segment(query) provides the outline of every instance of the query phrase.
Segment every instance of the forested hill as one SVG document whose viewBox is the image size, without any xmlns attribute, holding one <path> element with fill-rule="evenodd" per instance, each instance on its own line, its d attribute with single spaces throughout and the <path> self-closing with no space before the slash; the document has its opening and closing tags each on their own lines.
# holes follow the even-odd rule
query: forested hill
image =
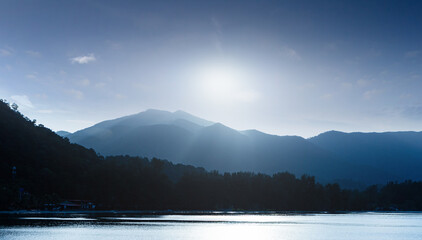
<svg viewBox="0 0 422 240">
<path fill-rule="evenodd" d="M 21 204 L 28 206 L 39 206 L 42 202 L 57 201 L 64 199 L 94 199 L 99 200 L 116 199 L 126 191 L 135 193 L 138 188 L 145 194 L 141 197 L 147 201 L 155 202 L 156 194 L 161 184 L 166 184 L 170 181 L 177 181 L 186 173 L 194 172 L 203 173 L 205 169 L 182 165 L 175 165 L 167 161 L 155 159 L 151 161 L 145 158 L 135 157 L 130 158 L 125 156 L 104 158 L 98 155 L 95 151 L 70 142 L 42 125 L 36 125 L 35 121 L 31 120 L 19 113 L 17 107 L 14 109 L 2 99 L 0 103 L 0 204 L 2 209 L 13 207 L 9 204 L 17 204 L 18 192 L 21 191 L 25 193 L 27 202 Z M 17 169 L 14 177 L 12 171 L 13 167 Z M 146 196 L 153 194 L 153 201 Z"/>
<path fill-rule="evenodd" d="M 371 186 L 364 191 L 341 190 L 338 184 L 321 185 L 315 182 L 314 177 L 304 176 L 298 179 L 293 175 L 285 172 L 272 175 L 256 174 L 244 172 L 220 174 L 216 172 L 207 172 L 203 169 L 182 165 L 175 165 L 169 162 L 156 159 L 150 160 L 138 157 L 119 156 L 104 158 L 92 150 L 76 144 L 71 144 L 68 140 L 57 135 L 49 129 L 35 123 L 18 112 L 17 106 L 0 101 L 0 210 L 33 209 L 43 209 L 66 200 L 79 199 L 87 200 L 96 204 L 98 209 L 136 209 L 161 210 L 165 209 L 182 210 L 311 210 L 317 211 L 398 209 L 403 210 L 422 210 L 422 183 L 409 181 L 401 183 L 390 183 L 382 187 Z"/>
</svg>

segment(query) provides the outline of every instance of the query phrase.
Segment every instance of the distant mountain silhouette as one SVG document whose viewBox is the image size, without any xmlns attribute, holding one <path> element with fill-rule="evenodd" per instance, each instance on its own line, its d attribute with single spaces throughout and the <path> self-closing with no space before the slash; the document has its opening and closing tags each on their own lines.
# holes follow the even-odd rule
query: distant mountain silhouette
<svg viewBox="0 0 422 240">
<path fill-rule="evenodd" d="M 72 134 L 72 133 L 65 131 L 57 131 L 56 134 L 62 137 L 66 137 L 71 134 Z"/>
<path fill-rule="evenodd" d="M 395 132 L 373 133 L 347 133 L 330 131 L 309 139 L 309 141 L 320 147 L 333 153 L 342 159 L 354 164 L 363 164 L 377 168 L 396 176 L 401 180 L 406 179 L 422 179 L 422 132 Z"/>
<path fill-rule="evenodd" d="M 310 140 L 295 136 L 279 136 L 266 134 L 255 130 L 239 131 L 230 128 L 219 123 L 213 123 L 181 111 L 171 112 L 156 110 L 149 110 L 140 113 L 112 120 L 105 121 L 67 136 L 73 142 L 95 150 L 104 155 L 124 155 L 152 157 L 167 159 L 173 162 L 203 167 L 209 170 L 230 171 L 251 171 L 271 174 L 282 171 L 288 171 L 298 175 L 307 174 L 316 176 L 319 181 L 326 182 L 335 180 L 341 182 L 383 183 L 388 180 L 400 179 L 394 172 L 388 172 L 380 169 L 376 166 L 362 162 L 353 162 L 324 147 L 319 146 Z"/>
</svg>

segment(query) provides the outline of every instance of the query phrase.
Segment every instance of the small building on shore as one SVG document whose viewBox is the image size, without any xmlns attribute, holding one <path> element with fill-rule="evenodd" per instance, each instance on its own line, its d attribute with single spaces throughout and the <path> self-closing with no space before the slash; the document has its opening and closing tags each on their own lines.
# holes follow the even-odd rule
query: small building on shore
<svg viewBox="0 0 422 240">
<path fill-rule="evenodd" d="M 95 209 L 96 205 L 91 201 L 87 200 L 65 200 L 59 204 L 61 210 L 87 210 L 91 209 L 91 210 Z"/>
</svg>

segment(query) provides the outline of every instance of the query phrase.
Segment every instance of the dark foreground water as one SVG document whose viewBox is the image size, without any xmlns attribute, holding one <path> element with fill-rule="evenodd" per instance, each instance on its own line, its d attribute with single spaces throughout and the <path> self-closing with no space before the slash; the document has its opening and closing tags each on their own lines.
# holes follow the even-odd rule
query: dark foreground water
<svg viewBox="0 0 422 240">
<path fill-rule="evenodd" d="M 69 213 L 52 215 L 40 214 L 0 214 L 0 240 L 7 240 L 17 239 L 22 240 L 76 239 L 89 240 L 124 239 L 138 239 L 147 240 L 158 239 L 163 240 L 190 239 L 194 240 L 211 239 L 262 239 L 311 240 L 316 239 L 331 240 L 347 239 L 354 240 L 377 240 L 422 239 L 422 213 L 360 213 L 338 214 L 223 214 L 197 215 L 161 215 L 111 214 L 79 214 Z"/>
</svg>

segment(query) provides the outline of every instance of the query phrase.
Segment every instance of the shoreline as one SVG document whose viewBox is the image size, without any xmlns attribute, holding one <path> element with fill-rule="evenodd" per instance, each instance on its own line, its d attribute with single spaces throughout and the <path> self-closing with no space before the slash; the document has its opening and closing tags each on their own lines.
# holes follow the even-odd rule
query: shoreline
<svg viewBox="0 0 422 240">
<path fill-rule="evenodd" d="M 156 210 L 87 210 L 59 211 L 37 210 L 15 210 L 13 211 L 0 211 L 0 215 L 41 215 L 70 214 L 68 215 L 75 214 L 127 214 L 150 215 L 297 215 L 320 214 L 356 214 L 367 213 L 382 214 L 389 213 L 393 214 L 414 213 L 422 213 L 422 211 L 333 211 L 266 211 L 198 211 L 190 211 Z"/>
</svg>

